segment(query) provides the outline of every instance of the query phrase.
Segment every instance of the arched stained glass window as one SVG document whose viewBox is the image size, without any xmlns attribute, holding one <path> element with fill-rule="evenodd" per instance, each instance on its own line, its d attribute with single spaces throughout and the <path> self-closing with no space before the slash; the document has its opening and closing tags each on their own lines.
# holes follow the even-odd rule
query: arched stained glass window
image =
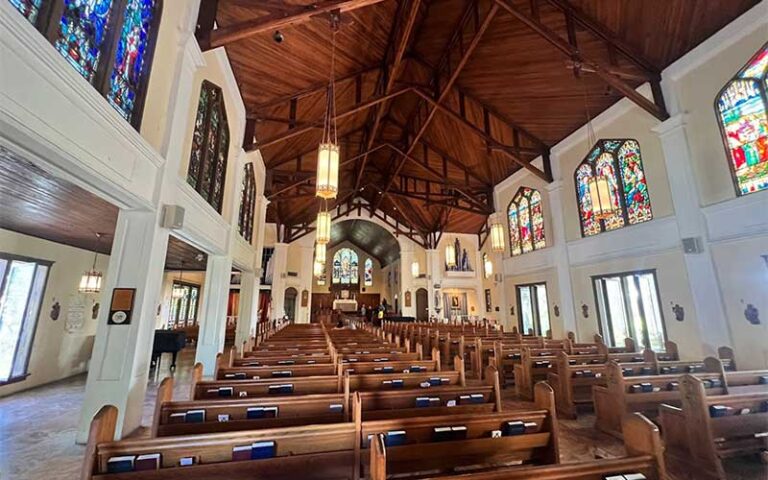
<svg viewBox="0 0 768 480">
<path fill-rule="evenodd" d="M 599 140 L 588 155 L 577 168 L 574 174 L 575 185 L 579 210 L 582 236 L 590 236 L 605 231 L 614 230 L 629 225 L 641 223 L 653 219 L 649 195 L 642 165 L 639 142 L 629 139 Z M 594 218 L 590 193 L 589 180 L 595 176 L 603 176 L 607 179 L 610 196 L 616 213 L 604 219 Z"/>
<path fill-rule="evenodd" d="M 364 285 L 367 287 L 373 285 L 373 262 L 371 258 L 367 258 L 364 264 Z"/>
<path fill-rule="evenodd" d="M 253 165 L 251 161 L 244 166 L 244 175 L 242 187 L 240 207 L 238 219 L 238 226 L 240 235 L 251 244 L 253 230 L 255 201 L 256 199 L 256 189 Z"/>
<path fill-rule="evenodd" d="M 200 94 L 196 116 L 192 142 L 192 148 L 187 177 L 188 182 L 217 212 L 221 212 L 224 183 L 229 145 L 229 133 L 225 108 L 222 91 L 219 87 L 208 81 L 203 81 Z"/>
<path fill-rule="evenodd" d="M 756 54 L 724 88 L 720 93 L 717 100 L 718 117 L 725 146 L 738 196 L 768 189 L 768 44 L 765 44 Z"/>
<path fill-rule="evenodd" d="M 521 187 L 511 201 L 508 208 L 508 222 L 510 237 L 510 255 L 515 256 L 545 247 L 544 223 L 541 196 L 537 190 L 527 187 Z"/>
<path fill-rule="evenodd" d="M 341 248 L 334 253 L 332 271 L 332 283 L 337 284 L 358 284 L 358 255 L 354 250 L 347 248 Z"/>
<path fill-rule="evenodd" d="M 52 42 L 54 47 L 72 66 L 81 75 L 97 89 L 118 112 L 121 116 L 138 129 L 143 109 L 143 104 L 162 8 L 162 0 L 9 0 L 11 4 L 31 23 Z"/>
</svg>

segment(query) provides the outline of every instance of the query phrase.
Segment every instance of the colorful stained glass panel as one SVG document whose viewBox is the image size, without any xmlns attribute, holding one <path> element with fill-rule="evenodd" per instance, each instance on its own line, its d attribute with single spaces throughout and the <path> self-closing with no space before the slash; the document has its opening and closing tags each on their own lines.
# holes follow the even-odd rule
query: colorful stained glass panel
<svg viewBox="0 0 768 480">
<path fill-rule="evenodd" d="M 364 267 L 364 286 L 373 286 L 373 263 L 371 258 L 367 258 L 365 262 Z"/>
<path fill-rule="evenodd" d="M 635 224 L 647 221 L 652 219 L 652 214 L 647 186 L 643 170 L 639 147 L 638 143 L 633 140 L 627 140 L 621 147 L 618 152 L 619 166 L 622 173 L 622 181 L 624 189 L 624 196 L 628 219 L 630 224 Z"/>
<path fill-rule="evenodd" d="M 530 198 L 531 222 L 532 227 L 533 243 L 534 249 L 544 248 L 546 243 L 544 233 L 544 222 L 541 199 L 541 194 L 537 191 L 533 191 Z"/>
<path fill-rule="evenodd" d="M 24 17 L 28 19 L 30 23 L 35 24 L 37 21 L 42 2 L 42 0 L 10 0 L 11 5 L 17 9 Z"/>
<path fill-rule="evenodd" d="M 604 176 L 607 178 L 613 207 L 617 213 L 603 220 L 605 226 L 605 230 L 613 230 L 623 227 L 625 223 L 622 211 L 622 206 L 619 194 L 619 189 L 613 155 L 604 152 L 597 160 L 595 166 L 595 171 L 598 176 Z"/>
<path fill-rule="evenodd" d="M 113 2 L 109 0 L 64 0 L 64 9 L 58 25 L 57 37 L 54 43 L 56 48 L 78 72 L 90 82 L 94 79 L 101 53 L 107 33 Z"/>
<path fill-rule="evenodd" d="M 599 222 L 594 218 L 589 187 L 588 183 L 589 179 L 593 174 L 592 167 L 588 164 L 583 164 L 576 170 L 576 185 L 580 215 L 583 235 L 588 236 L 595 235 L 601 231 Z"/>
<path fill-rule="evenodd" d="M 533 248 L 533 242 L 530 221 L 529 203 L 527 198 L 523 197 L 518 201 L 518 215 L 520 231 L 520 241 L 522 252 L 525 253 L 530 252 Z"/>
<path fill-rule="evenodd" d="M 518 214 L 517 205 L 513 202 L 508 209 L 508 218 L 510 241 L 511 255 L 516 256 L 522 253 L 520 245 L 519 227 L 518 220 Z"/>
<path fill-rule="evenodd" d="M 127 121 L 131 121 L 138 91 L 144 70 L 150 32 L 155 11 L 155 0 L 128 0 L 125 8 L 123 25 L 117 44 L 114 63 L 107 94 L 107 99 Z"/>
</svg>

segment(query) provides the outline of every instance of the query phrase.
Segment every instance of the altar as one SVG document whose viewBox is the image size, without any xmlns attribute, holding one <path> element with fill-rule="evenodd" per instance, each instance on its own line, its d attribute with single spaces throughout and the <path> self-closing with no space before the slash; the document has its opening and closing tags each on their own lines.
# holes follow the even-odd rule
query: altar
<svg viewBox="0 0 768 480">
<path fill-rule="evenodd" d="M 356 300 L 352 299 L 337 299 L 333 301 L 333 310 L 340 310 L 343 312 L 356 312 L 358 309 L 358 304 Z"/>
</svg>

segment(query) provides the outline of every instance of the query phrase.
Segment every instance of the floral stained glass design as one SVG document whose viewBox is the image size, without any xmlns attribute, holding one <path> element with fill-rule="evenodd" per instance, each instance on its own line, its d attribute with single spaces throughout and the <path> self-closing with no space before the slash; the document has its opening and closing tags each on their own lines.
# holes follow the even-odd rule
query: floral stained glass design
<svg viewBox="0 0 768 480">
<path fill-rule="evenodd" d="M 204 81 L 201 88 L 192 141 L 192 145 L 188 170 L 187 181 L 216 211 L 221 212 L 227 160 L 230 139 L 225 108 L 221 89 L 208 81 Z"/>
<path fill-rule="evenodd" d="M 717 102 L 718 115 L 726 148 L 738 194 L 743 195 L 768 189 L 768 44 L 766 44 L 747 64 L 733 80 L 722 91 Z"/>
<path fill-rule="evenodd" d="M 639 142 L 629 139 L 599 140 L 576 170 L 574 176 L 582 233 L 584 237 L 647 221 L 653 218 L 649 194 L 642 164 Z M 618 212 L 605 219 L 596 219 L 593 215 L 589 181 L 594 175 L 607 177 L 612 204 Z"/>
<path fill-rule="evenodd" d="M 19 11 L 24 17 L 28 19 L 30 23 L 35 24 L 37 21 L 42 4 L 42 0 L 10 0 L 11 5 Z"/>
<path fill-rule="evenodd" d="M 332 272 L 332 283 L 337 284 L 358 284 L 358 255 L 354 250 L 347 248 L 341 248 L 334 253 Z"/>
<path fill-rule="evenodd" d="M 127 121 L 131 121 L 145 66 L 146 56 L 150 34 L 155 11 L 155 0 L 128 0 L 125 8 L 122 28 L 117 43 L 114 63 L 107 94 L 107 99 Z"/>
<path fill-rule="evenodd" d="M 57 37 L 54 43 L 55 47 L 80 74 L 90 82 L 92 82 L 98 67 L 100 58 L 110 24 L 113 2 L 109 0 L 64 0 L 64 9 L 58 25 Z"/>
<path fill-rule="evenodd" d="M 510 238 L 510 255 L 515 256 L 545 247 L 546 243 L 544 231 L 544 221 L 541 195 L 538 191 L 528 187 L 521 187 L 513 198 L 508 208 L 508 214 Z"/>
<path fill-rule="evenodd" d="M 250 243 L 252 239 L 256 190 L 254 171 L 252 162 L 248 162 L 244 168 L 244 174 L 241 195 L 241 199 L 238 220 L 238 228 L 241 236 Z"/>
<path fill-rule="evenodd" d="M 367 258 L 364 264 L 364 285 L 367 287 L 373 285 L 373 262 L 371 258 Z"/>
</svg>

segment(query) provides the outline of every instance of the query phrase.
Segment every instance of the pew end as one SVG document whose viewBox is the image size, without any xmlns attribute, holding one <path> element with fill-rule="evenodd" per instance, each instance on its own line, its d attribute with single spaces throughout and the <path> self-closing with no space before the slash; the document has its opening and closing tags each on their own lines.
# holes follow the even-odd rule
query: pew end
<svg viewBox="0 0 768 480">
<path fill-rule="evenodd" d="M 220 369 L 226 367 L 224 355 L 224 354 L 220 352 L 216 354 L 215 361 L 213 376 L 214 380 L 218 378 L 218 373 Z"/>
<path fill-rule="evenodd" d="M 441 371 L 441 361 L 440 352 L 438 348 L 437 347 L 433 347 L 431 351 L 431 360 L 435 362 L 436 366 L 436 371 Z"/>
<path fill-rule="evenodd" d="M 173 393 L 174 379 L 171 377 L 165 377 L 159 385 L 157 395 L 151 428 L 150 438 L 156 438 L 158 435 L 158 430 L 161 422 L 162 408 L 164 403 L 172 401 Z"/>
<path fill-rule="evenodd" d="M 464 363 L 462 358 L 457 355 L 454 358 L 454 370 L 459 372 L 459 383 L 462 387 L 466 387 L 466 383 L 465 368 Z"/>
<path fill-rule="evenodd" d="M 117 408 L 111 405 L 104 405 L 97 413 L 91 422 L 89 432 L 81 475 L 81 480 L 92 480 L 96 468 L 97 454 L 97 447 L 99 444 L 113 441 L 115 436 L 118 412 Z"/>
<path fill-rule="evenodd" d="M 644 416 L 640 413 L 634 413 L 624 418 L 622 428 L 624 435 L 625 448 L 630 456 L 649 455 L 653 457 L 661 479 L 667 478 L 664 456 L 664 448 L 662 444 L 660 435 L 659 428 Z"/>
<path fill-rule="evenodd" d="M 197 384 L 201 382 L 203 378 L 203 365 L 201 362 L 197 362 L 194 366 L 192 370 L 192 376 L 190 388 L 189 400 L 195 400 L 195 395 Z"/>
<path fill-rule="evenodd" d="M 559 446 L 559 428 L 557 418 L 554 391 L 550 385 L 543 381 L 539 381 L 534 387 L 534 402 L 537 408 L 549 411 L 545 421 L 550 424 L 545 426 L 552 434 L 550 438 L 550 442 L 549 447 L 544 457 L 547 463 L 552 464 L 560 463 Z"/>
<path fill-rule="evenodd" d="M 499 371 L 494 365 L 490 365 L 486 367 L 484 383 L 486 385 L 493 386 L 493 391 L 495 406 L 495 412 L 502 412 L 502 400 L 500 382 Z"/>
<path fill-rule="evenodd" d="M 384 435 L 380 433 L 375 435 L 371 442 L 370 451 L 370 455 L 369 476 L 370 480 L 386 480 L 386 448 L 384 442 Z"/>
</svg>

